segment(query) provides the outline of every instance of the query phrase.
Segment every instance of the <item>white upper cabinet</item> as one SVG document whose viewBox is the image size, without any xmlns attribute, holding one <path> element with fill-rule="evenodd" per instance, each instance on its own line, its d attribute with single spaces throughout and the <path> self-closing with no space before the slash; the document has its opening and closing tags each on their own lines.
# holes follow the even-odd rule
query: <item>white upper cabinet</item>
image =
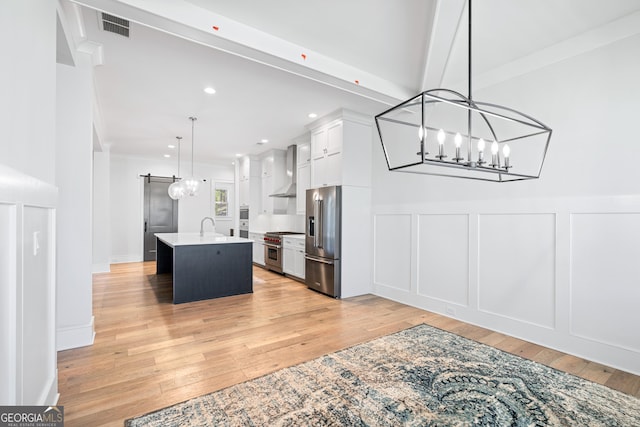
<svg viewBox="0 0 640 427">
<path fill-rule="evenodd" d="M 324 157 L 326 153 L 327 141 L 327 131 L 325 127 L 317 129 L 311 133 L 311 155 L 313 160 Z"/>
<path fill-rule="evenodd" d="M 240 206 L 253 208 L 251 210 L 255 209 L 256 214 L 258 212 L 260 203 L 260 188 L 261 184 L 260 180 L 261 166 L 260 162 L 256 159 L 248 156 L 244 156 L 239 159 L 239 174 L 238 178 L 239 184 L 239 202 Z"/>
<path fill-rule="evenodd" d="M 267 157 L 263 158 L 262 163 L 261 176 L 262 178 L 267 177 L 273 176 L 274 164 L 274 156 L 273 152 L 270 152 L 270 153 Z"/>
<path fill-rule="evenodd" d="M 371 166 L 372 118 L 345 110 L 340 110 L 309 125 L 311 132 L 311 188 L 335 185 L 350 185 L 366 187 L 371 187 Z"/>
<path fill-rule="evenodd" d="M 261 182 L 262 192 L 260 213 L 267 214 L 286 214 L 287 210 L 287 198 L 269 197 L 286 184 L 286 152 L 283 150 L 270 150 L 263 156 L 261 166 Z"/>
<path fill-rule="evenodd" d="M 329 156 L 336 153 L 341 153 L 343 146 L 343 122 L 340 121 L 335 123 L 331 124 L 327 127 L 326 153 Z"/>
<path fill-rule="evenodd" d="M 239 179 L 240 181 L 247 180 L 250 178 L 250 158 L 246 156 L 239 159 L 239 175 L 240 173 Z"/>
<path fill-rule="evenodd" d="M 306 190 L 311 188 L 311 169 L 310 165 L 311 161 L 311 151 L 310 149 L 311 145 L 309 142 L 303 143 L 297 145 L 297 173 L 296 196 L 296 214 L 305 214 L 306 204 Z"/>
<path fill-rule="evenodd" d="M 297 156 L 296 154 L 297 162 L 297 166 L 306 164 L 310 164 L 311 158 L 311 145 L 309 142 L 297 144 Z M 308 142 L 308 137 L 307 140 Z"/>
<path fill-rule="evenodd" d="M 311 175 L 312 187 L 318 187 L 336 185 L 341 184 L 341 154 L 343 142 L 343 137 L 342 133 L 343 125 L 342 121 L 337 121 L 312 132 L 311 146 L 312 156 Z"/>
</svg>

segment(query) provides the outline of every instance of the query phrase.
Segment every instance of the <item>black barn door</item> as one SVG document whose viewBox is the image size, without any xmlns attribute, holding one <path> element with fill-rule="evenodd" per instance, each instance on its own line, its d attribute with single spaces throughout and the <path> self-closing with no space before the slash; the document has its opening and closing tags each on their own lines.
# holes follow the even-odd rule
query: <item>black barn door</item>
<svg viewBox="0 0 640 427">
<path fill-rule="evenodd" d="M 172 178 L 144 176 L 144 216 L 143 220 L 144 234 L 144 261 L 151 261 L 156 260 L 156 239 L 153 233 L 170 233 L 177 232 L 178 228 L 178 201 L 170 198 L 168 194 L 168 187 L 173 182 Z"/>
</svg>

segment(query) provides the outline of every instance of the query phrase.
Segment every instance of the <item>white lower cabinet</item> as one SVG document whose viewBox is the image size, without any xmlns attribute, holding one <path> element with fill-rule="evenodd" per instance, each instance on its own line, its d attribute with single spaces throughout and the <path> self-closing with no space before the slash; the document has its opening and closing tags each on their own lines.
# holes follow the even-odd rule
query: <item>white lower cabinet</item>
<svg viewBox="0 0 640 427">
<path fill-rule="evenodd" d="M 305 276 L 305 250 L 304 246 L 305 244 L 304 239 L 296 238 L 289 238 L 285 237 L 283 243 L 283 269 L 284 273 L 295 277 L 304 280 Z"/>
<path fill-rule="evenodd" d="M 260 233 L 255 233 L 249 232 L 249 239 L 253 240 L 253 248 L 252 259 L 253 263 L 263 266 L 265 265 L 264 250 L 264 235 Z"/>
<path fill-rule="evenodd" d="M 295 275 L 295 259 L 294 261 L 295 253 L 295 249 L 292 247 L 286 245 L 286 242 L 283 248 L 283 272 L 286 274 Z"/>
<path fill-rule="evenodd" d="M 305 280 L 305 252 L 304 248 L 302 249 L 297 249 L 295 252 L 294 257 L 295 271 L 294 275 L 299 278 Z"/>
</svg>

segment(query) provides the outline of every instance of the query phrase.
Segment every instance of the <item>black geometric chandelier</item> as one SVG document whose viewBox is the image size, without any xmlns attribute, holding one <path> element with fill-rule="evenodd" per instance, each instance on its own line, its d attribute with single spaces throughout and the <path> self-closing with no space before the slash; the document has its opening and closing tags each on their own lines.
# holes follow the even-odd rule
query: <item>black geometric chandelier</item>
<svg viewBox="0 0 640 427">
<path fill-rule="evenodd" d="M 389 170 L 393 171 L 434 175 L 500 182 L 515 181 L 539 178 L 552 133 L 551 129 L 536 119 L 510 108 L 494 104 L 472 100 L 471 67 L 471 48 L 472 20 L 471 0 L 468 0 L 468 97 L 455 91 L 441 88 L 428 90 L 376 116 L 376 124 Z"/>
</svg>

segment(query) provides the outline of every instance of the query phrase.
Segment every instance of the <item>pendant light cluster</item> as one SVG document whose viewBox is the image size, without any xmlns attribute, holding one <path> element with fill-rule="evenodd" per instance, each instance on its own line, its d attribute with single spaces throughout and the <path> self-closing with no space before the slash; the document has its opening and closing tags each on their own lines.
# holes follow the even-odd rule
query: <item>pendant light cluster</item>
<svg viewBox="0 0 640 427">
<path fill-rule="evenodd" d="M 178 136 L 176 138 L 178 141 L 178 172 L 177 176 L 178 182 L 174 176 L 174 182 L 169 186 L 168 191 L 170 198 L 177 200 L 181 199 L 185 194 L 185 189 L 183 183 L 180 179 L 180 159 L 181 141 L 182 137 Z"/>
<path fill-rule="evenodd" d="M 194 174 L 194 128 L 197 118 L 192 116 L 188 118 L 191 120 L 192 134 L 191 142 L 192 146 L 191 155 L 191 175 L 183 180 L 176 181 L 169 186 L 168 193 L 171 198 L 175 200 L 181 199 L 182 197 L 189 196 L 196 197 L 198 193 L 200 183 L 200 179 L 196 178 Z M 178 178 L 180 174 L 180 141 L 183 137 L 176 137 L 178 140 Z"/>
<path fill-rule="evenodd" d="M 468 0 L 468 97 L 452 90 L 440 88 L 428 90 L 376 116 L 376 124 L 389 170 L 393 171 L 455 177 L 498 182 L 515 181 L 539 178 L 552 133 L 551 129 L 536 119 L 508 107 L 472 100 L 471 35 L 472 14 L 471 0 Z M 488 146 L 491 152 L 491 163 L 485 161 L 485 151 Z"/>
</svg>

